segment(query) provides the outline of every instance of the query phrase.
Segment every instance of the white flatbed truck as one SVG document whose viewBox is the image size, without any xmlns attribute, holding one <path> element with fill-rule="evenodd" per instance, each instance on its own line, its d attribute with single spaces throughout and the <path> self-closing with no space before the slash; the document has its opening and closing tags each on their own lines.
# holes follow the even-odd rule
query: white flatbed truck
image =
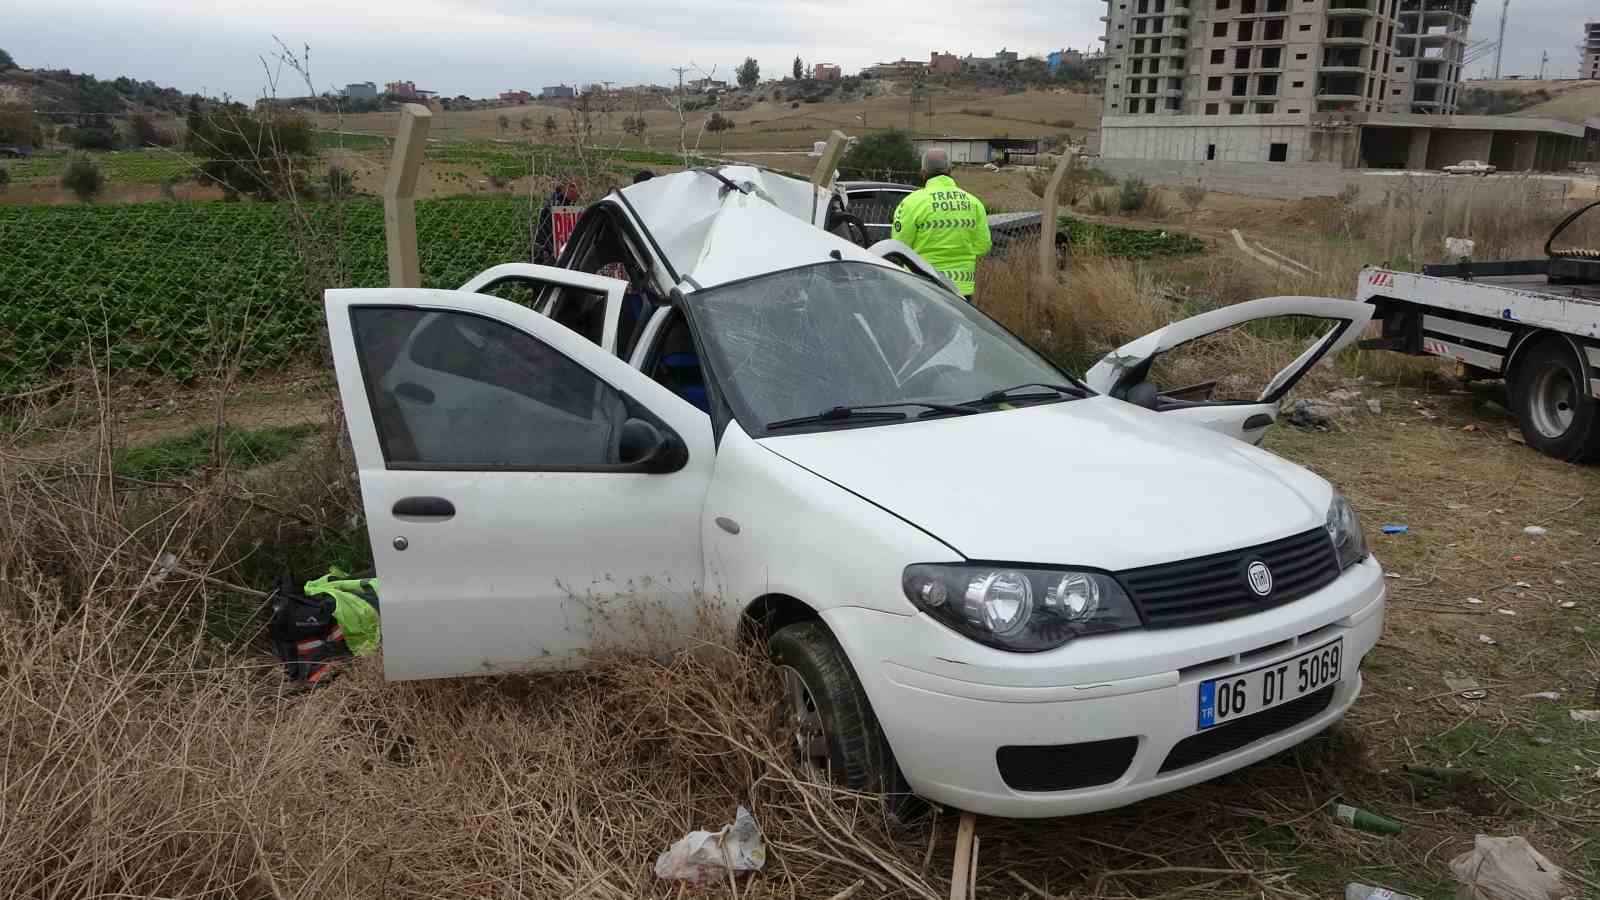
<svg viewBox="0 0 1600 900">
<path fill-rule="evenodd" d="M 1598 201 L 1579 210 L 1560 224 L 1546 243 L 1544 259 L 1426 266 L 1421 274 L 1369 266 L 1360 273 L 1357 299 L 1375 306 L 1374 320 L 1382 322 L 1382 336 L 1361 342 L 1361 347 L 1454 359 L 1463 378 L 1505 379 L 1508 403 L 1529 446 L 1568 461 L 1600 461 L 1600 249 L 1557 248 L 1558 237 L 1579 217 L 1600 206 Z"/>
</svg>

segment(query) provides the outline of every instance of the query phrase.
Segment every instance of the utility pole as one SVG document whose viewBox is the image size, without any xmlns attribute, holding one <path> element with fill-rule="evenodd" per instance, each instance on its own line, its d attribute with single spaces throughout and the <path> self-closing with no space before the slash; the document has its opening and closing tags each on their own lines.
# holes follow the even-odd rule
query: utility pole
<svg viewBox="0 0 1600 900">
<path fill-rule="evenodd" d="M 1495 80 L 1499 80 L 1502 73 L 1502 61 L 1509 7 L 1511 0 L 1504 0 L 1499 29 L 1499 42 L 1496 50 L 1493 76 Z"/>
<path fill-rule="evenodd" d="M 1544 51 L 1542 56 L 1540 73 L 1539 78 L 1541 81 L 1545 80 L 1549 58 L 1548 50 Z"/>
</svg>

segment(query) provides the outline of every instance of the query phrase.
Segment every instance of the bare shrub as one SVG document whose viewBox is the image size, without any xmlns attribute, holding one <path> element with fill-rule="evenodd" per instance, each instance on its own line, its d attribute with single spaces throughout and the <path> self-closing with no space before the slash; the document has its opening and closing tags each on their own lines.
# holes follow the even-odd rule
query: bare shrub
<svg viewBox="0 0 1600 900">
<path fill-rule="evenodd" d="M 1130 214 L 1143 211 L 1149 202 L 1151 195 L 1151 190 L 1149 186 L 1144 180 L 1134 176 L 1130 176 L 1121 181 L 1117 202 L 1117 207 L 1123 214 Z"/>
<path fill-rule="evenodd" d="M 1196 212 L 1207 198 L 1208 192 L 1202 183 L 1197 182 L 1183 186 L 1179 192 L 1180 197 L 1192 213 Z"/>
</svg>

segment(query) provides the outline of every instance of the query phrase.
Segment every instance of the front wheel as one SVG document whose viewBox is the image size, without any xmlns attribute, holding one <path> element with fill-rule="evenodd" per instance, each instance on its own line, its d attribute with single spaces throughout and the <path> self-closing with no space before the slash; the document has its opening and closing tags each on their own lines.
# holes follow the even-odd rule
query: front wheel
<svg viewBox="0 0 1600 900">
<path fill-rule="evenodd" d="M 1540 338 L 1523 352 L 1516 364 L 1509 384 L 1512 403 L 1522 432 L 1529 445 L 1542 452 L 1561 459 L 1576 462 L 1600 458 L 1600 406 L 1590 395 L 1587 367 L 1573 344 L 1564 338 L 1549 336 Z"/>
<path fill-rule="evenodd" d="M 894 790 L 898 780 L 894 761 L 866 695 L 838 642 L 821 622 L 806 621 L 784 627 L 771 638 L 770 649 L 783 689 L 782 709 L 785 727 L 791 731 L 795 760 L 801 770 L 851 790 L 880 794 Z"/>
</svg>

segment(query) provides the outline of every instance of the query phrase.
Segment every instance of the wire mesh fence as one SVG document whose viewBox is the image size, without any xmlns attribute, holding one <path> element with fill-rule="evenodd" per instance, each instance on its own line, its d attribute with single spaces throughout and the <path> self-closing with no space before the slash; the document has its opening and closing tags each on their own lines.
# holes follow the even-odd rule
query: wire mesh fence
<svg viewBox="0 0 1600 900">
<path fill-rule="evenodd" d="M 188 381 L 226 370 L 250 371 L 319 360 L 322 290 L 335 287 L 388 285 L 381 193 L 393 147 L 385 136 L 317 132 L 314 152 L 271 161 L 259 156 L 225 162 L 270 168 L 283 185 L 269 200 L 240 198 L 206 166 L 215 160 L 187 150 L 159 147 L 96 153 L 41 151 L 0 162 L 10 177 L 0 198 L 0 395 L 27 394 L 71 379 L 89 364 L 116 371 L 121 380 L 164 378 Z M 417 232 L 423 287 L 453 289 L 492 264 L 533 260 L 540 210 L 549 203 L 582 206 L 643 173 L 682 169 L 682 156 L 637 150 L 543 144 L 530 137 L 515 141 L 471 140 L 429 143 L 417 190 Z M 69 166 L 85 158 L 102 176 L 100 188 L 82 197 L 60 183 Z"/>
</svg>

